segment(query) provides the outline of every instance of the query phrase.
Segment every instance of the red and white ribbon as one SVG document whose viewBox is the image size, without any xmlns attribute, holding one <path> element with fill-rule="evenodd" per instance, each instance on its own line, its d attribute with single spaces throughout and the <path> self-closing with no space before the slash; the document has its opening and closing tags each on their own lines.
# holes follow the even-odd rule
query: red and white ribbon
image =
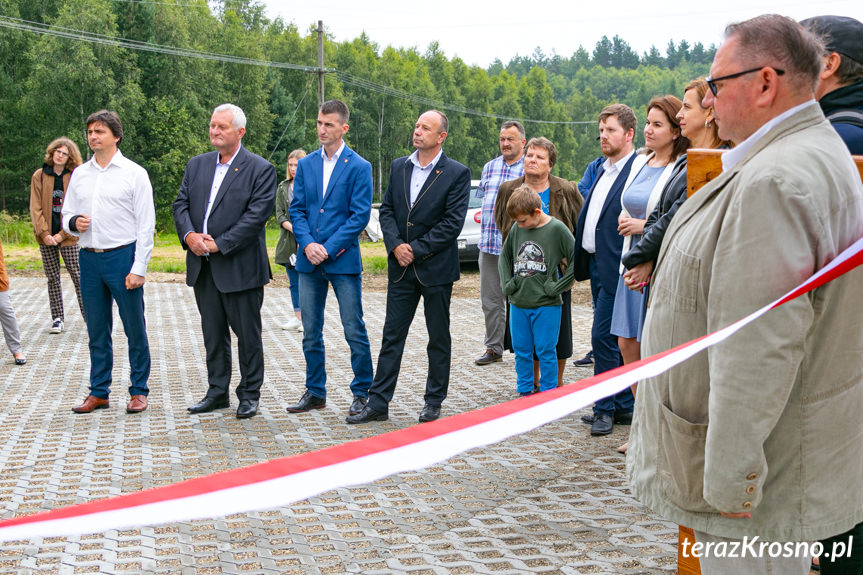
<svg viewBox="0 0 863 575">
<path fill-rule="evenodd" d="M 488 445 L 531 430 L 572 413 L 600 399 L 621 391 L 633 383 L 659 374 L 728 337 L 773 308 L 826 283 L 863 263 L 863 242 L 862 238 L 808 280 L 781 298 L 725 328 L 667 351 L 605 373 L 554 390 L 361 440 L 138 492 L 57 509 L 32 515 L 0 521 L 0 541 L 81 534 L 214 517 L 284 506 L 336 488 L 368 483 L 401 472 L 423 468 L 473 448 Z"/>
</svg>

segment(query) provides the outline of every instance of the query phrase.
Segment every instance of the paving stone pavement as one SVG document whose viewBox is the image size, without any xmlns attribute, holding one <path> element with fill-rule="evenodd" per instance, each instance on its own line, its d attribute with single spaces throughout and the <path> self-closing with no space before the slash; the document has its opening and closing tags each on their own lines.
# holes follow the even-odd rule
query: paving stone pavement
<svg viewBox="0 0 863 575">
<path fill-rule="evenodd" d="M 335 490 L 281 509 L 197 521 L 87 535 L 7 542 L 0 546 L 0 573 L 268 573 L 400 573 L 423 574 L 488 573 L 632 574 L 676 572 L 677 526 L 662 520 L 631 497 L 624 476 L 624 459 L 614 449 L 627 438 L 628 427 L 617 427 L 612 435 L 593 439 L 579 417 L 584 411 L 490 447 L 470 451 L 430 468 L 389 477 L 369 485 Z M 231 410 L 190 416 L 185 408 L 200 399 L 207 388 L 203 343 L 192 290 L 181 284 L 149 283 L 145 286 L 148 329 L 152 356 L 150 408 L 142 414 L 126 415 L 128 364 L 120 320 L 115 317 L 115 371 L 111 408 L 80 416 L 69 410 L 87 395 L 88 357 L 86 332 L 68 277 L 63 278 L 66 332 L 53 336 L 44 279 L 14 276 L 10 293 L 19 321 L 29 364 L 16 368 L 8 355 L 0 364 L 0 517 L 7 518 L 139 490 L 341 443 L 416 424 L 425 382 L 427 337 L 421 309 L 411 329 L 389 421 L 352 427 L 343 422 L 351 400 L 349 351 L 342 335 L 334 296 L 329 298 L 325 329 L 329 381 L 327 409 L 289 416 L 284 410 L 303 394 L 304 366 L 300 334 L 280 330 L 290 310 L 288 289 L 267 287 L 263 307 L 266 376 L 258 417 L 238 421 Z M 452 303 L 453 354 L 451 384 L 442 415 L 452 415 L 515 398 L 513 358 L 481 368 L 472 363 L 483 350 L 483 322 L 478 299 L 455 298 Z M 385 293 L 365 293 L 364 309 L 375 361 L 385 312 Z M 572 307 L 576 358 L 589 350 L 590 308 Z M 568 364 L 565 377 L 569 382 L 591 375 L 593 370 Z"/>
</svg>

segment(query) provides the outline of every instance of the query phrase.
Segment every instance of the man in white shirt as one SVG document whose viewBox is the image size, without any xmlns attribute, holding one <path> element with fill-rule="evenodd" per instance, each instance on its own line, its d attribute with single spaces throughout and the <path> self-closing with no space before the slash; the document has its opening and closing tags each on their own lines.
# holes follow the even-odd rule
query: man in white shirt
<svg viewBox="0 0 863 575">
<path fill-rule="evenodd" d="M 122 125 L 116 112 L 101 110 L 90 115 L 86 121 L 88 143 L 95 155 L 72 173 L 62 211 L 62 225 L 66 231 L 79 237 L 82 299 L 86 315 L 91 365 L 90 374 L 90 393 L 82 404 L 73 408 L 75 413 L 85 413 L 108 407 L 113 363 L 112 338 L 112 300 L 116 302 L 128 341 L 131 380 L 129 391 L 131 398 L 126 407 L 128 413 L 137 413 L 147 409 L 148 381 L 150 369 L 150 354 L 145 325 L 143 288 L 147 266 L 153 250 L 155 218 L 152 188 L 146 170 L 123 156 L 118 147 L 123 137 Z"/>
<path fill-rule="evenodd" d="M 636 117 L 630 108 L 622 104 L 614 104 L 603 109 L 599 116 L 600 144 L 605 160 L 598 170 L 594 184 L 587 194 L 579 217 L 575 239 L 575 278 L 580 281 L 590 279 L 594 308 L 594 318 L 591 335 L 595 374 L 599 374 L 623 365 L 616 338 L 610 330 L 623 241 L 623 236 L 619 235 L 617 218 L 620 212 L 621 194 L 635 156 L 633 141 L 636 125 Z M 613 396 L 601 399 L 595 403 L 592 416 L 583 416 L 583 420 L 591 425 L 591 434 L 597 436 L 611 433 L 614 423 L 626 424 L 631 421 L 634 399 L 631 390 L 627 389 Z"/>
</svg>

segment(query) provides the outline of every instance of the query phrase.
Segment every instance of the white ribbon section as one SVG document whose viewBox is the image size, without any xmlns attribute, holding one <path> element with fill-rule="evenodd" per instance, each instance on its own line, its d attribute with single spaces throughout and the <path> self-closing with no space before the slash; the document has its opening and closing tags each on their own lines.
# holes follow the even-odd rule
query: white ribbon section
<svg viewBox="0 0 863 575">
<path fill-rule="evenodd" d="M 101 532 L 106 530 L 193 520 L 273 508 L 290 504 L 337 488 L 368 483 L 397 473 L 424 468 L 468 450 L 498 442 L 529 431 L 570 414 L 600 399 L 616 393 L 636 382 L 662 373 L 711 346 L 724 340 L 792 295 L 798 295 L 829 280 L 823 278 L 863 251 L 863 238 L 811 278 L 784 296 L 723 329 L 667 352 L 572 385 L 503 404 L 519 410 L 498 415 L 494 412 L 473 425 L 448 425 L 460 423 L 465 416 L 476 417 L 489 410 L 500 410 L 498 405 L 477 412 L 457 415 L 428 425 L 441 427 L 438 435 L 331 464 L 294 472 L 288 471 L 280 477 L 229 487 L 218 487 L 217 475 L 204 493 L 190 496 L 179 495 L 168 500 L 137 504 L 108 511 L 87 508 L 96 502 L 77 505 L 77 515 L 53 519 L 50 512 L 31 517 L 29 522 L 0 521 L 0 541 Z M 406 428 L 386 435 L 391 439 L 398 434 L 416 434 L 415 428 Z M 363 440 L 367 442 L 379 441 L 384 435 Z M 243 474 L 245 467 L 225 474 Z"/>
</svg>

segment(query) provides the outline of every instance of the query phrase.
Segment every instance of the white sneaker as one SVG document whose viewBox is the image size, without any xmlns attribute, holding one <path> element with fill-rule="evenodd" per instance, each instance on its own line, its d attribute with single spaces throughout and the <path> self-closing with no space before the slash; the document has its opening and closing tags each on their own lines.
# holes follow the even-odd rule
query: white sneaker
<svg viewBox="0 0 863 575">
<path fill-rule="evenodd" d="M 58 334 L 62 332 L 64 328 L 64 322 L 59 318 L 55 318 L 49 331 L 54 334 Z"/>
<path fill-rule="evenodd" d="M 301 321 L 295 317 L 291 317 L 287 323 L 282 326 L 282 330 L 290 331 L 303 332 L 303 327 Z"/>
</svg>

